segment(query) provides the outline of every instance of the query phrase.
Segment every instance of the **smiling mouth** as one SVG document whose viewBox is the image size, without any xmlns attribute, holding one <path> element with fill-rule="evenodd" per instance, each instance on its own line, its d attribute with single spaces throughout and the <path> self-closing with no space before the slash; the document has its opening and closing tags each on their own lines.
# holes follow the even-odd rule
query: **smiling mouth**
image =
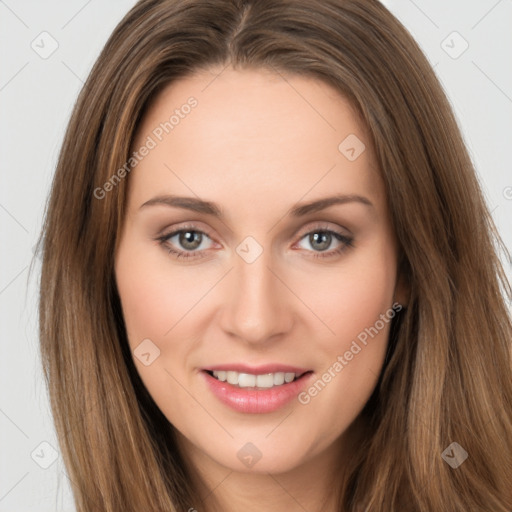
<svg viewBox="0 0 512 512">
<path fill-rule="evenodd" d="M 261 374 L 258 375 L 233 371 L 214 371 L 204 370 L 209 375 L 221 382 L 226 382 L 234 387 L 261 390 L 284 386 L 301 378 L 305 375 L 313 372 L 311 370 L 300 374 L 290 372 L 280 372 Z"/>
</svg>

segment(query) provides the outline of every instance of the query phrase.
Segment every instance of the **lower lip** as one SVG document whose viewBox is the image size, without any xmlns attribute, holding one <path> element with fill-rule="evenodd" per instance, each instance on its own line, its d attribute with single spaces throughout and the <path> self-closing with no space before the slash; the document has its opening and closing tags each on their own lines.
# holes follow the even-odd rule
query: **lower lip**
<svg viewBox="0 0 512 512">
<path fill-rule="evenodd" d="M 269 413 L 277 410 L 289 403 L 303 390 L 312 377 L 313 373 L 308 373 L 303 375 L 299 378 L 292 382 L 266 389 L 242 388 L 220 381 L 205 371 L 201 371 L 212 393 L 223 403 L 238 412 L 256 414 Z"/>
</svg>

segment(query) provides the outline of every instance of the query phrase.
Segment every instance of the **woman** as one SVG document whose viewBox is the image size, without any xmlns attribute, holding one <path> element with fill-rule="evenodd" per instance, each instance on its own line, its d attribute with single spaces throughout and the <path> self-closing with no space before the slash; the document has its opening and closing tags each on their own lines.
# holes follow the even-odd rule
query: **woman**
<svg viewBox="0 0 512 512">
<path fill-rule="evenodd" d="M 448 102 L 428 62 L 403 26 L 377 1 L 257 1 L 143 0 L 136 4 L 113 32 L 82 90 L 66 133 L 45 218 L 40 310 L 41 348 L 56 426 L 78 510 L 229 510 L 508 511 L 512 508 L 512 435 L 511 324 L 502 293 L 511 294 L 494 246 L 499 241 Z"/>
</svg>

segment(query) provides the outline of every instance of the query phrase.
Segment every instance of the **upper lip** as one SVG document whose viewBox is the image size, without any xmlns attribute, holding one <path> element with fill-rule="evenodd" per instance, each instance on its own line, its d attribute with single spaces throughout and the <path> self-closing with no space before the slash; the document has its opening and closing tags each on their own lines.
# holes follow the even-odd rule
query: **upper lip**
<svg viewBox="0 0 512 512">
<path fill-rule="evenodd" d="M 203 368 L 204 371 L 234 371 L 239 373 L 243 373 L 257 375 L 282 372 L 287 373 L 294 373 L 299 376 L 311 370 L 308 369 L 275 363 L 271 363 L 255 366 L 239 363 L 228 363 L 224 364 L 219 364 Z"/>
</svg>

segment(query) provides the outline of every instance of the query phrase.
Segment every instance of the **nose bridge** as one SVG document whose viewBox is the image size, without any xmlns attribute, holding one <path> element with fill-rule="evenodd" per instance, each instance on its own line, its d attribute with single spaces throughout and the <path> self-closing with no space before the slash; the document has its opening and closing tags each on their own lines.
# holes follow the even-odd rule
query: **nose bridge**
<svg viewBox="0 0 512 512">
<path fill-rule="evenodd" d="M 254 343 L 262 343 L 271 337 L 283 332 L 289 325 L 291 314 L 288 302 L 282 291 L 283 286 L 270 269 L 272 265 L 271 250 L 261 248 L 259 256 L 253 259 L 257 252 L 257 247 L 249 241 L 247 245 L 241 244 L 238 248 L 233 270 L 231 274 L 232 284 L 229 300 L 225 303 L 224 320 L 224 329 L 244 341 Z"/>
</svg>

